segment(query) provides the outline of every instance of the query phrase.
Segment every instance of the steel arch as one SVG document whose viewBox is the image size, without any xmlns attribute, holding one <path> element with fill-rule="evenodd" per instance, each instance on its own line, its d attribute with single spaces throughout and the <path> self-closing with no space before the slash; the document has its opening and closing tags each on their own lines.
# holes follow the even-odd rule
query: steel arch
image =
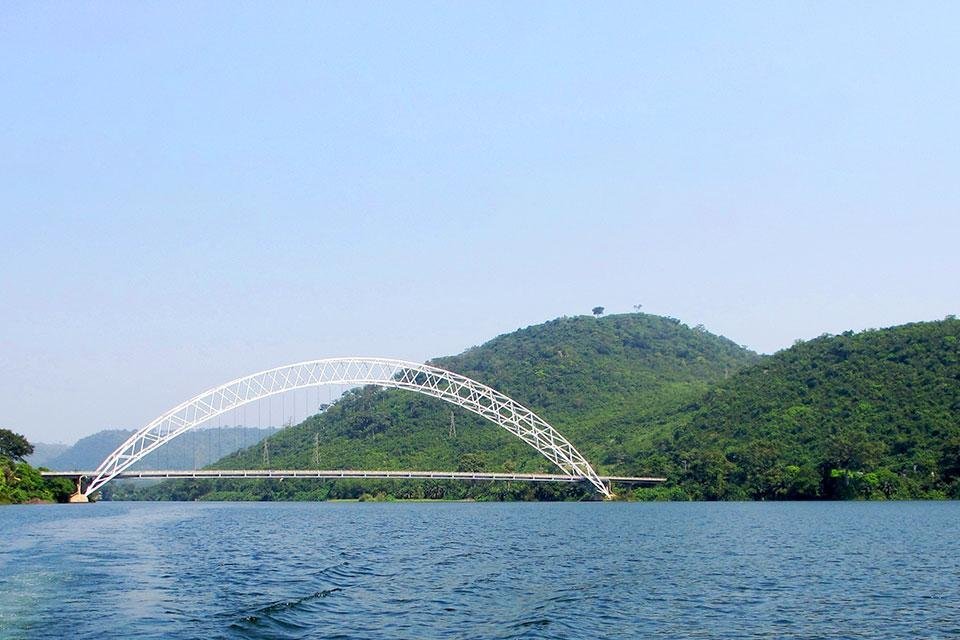
<svg viewBox="0 0 960 640">
<path fill-rule="evenodd" d="M 349 357 L 314 360 L 278 367 L 240 378 L 206 391 L 178 405 L 155 419 L 132 435 L 100 464 L 84 494 L 88 496 L 142 458 L 179 435 L 219 415 L 250 402 L 297 389 L 328 384 L 366 384 L 405 389 L 441 399 L 480 415 L 510 432 L 537 450 L 567 475 L 587 480 L 605 497 L 613 496 L 587 460 L 555 429 L 531 410 L 492 388 L 465 376 L 430 365 L 385 358 Z"/>
</svg>

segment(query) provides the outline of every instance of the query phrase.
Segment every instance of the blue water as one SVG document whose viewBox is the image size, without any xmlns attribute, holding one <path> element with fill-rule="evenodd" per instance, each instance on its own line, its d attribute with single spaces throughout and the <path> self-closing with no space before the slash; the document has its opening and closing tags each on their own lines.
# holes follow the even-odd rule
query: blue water
<svg viewBox="0 0 960 640">
<path fill-rule="evenodd" d="M 960 503 L 878 503 L 576 504 L 110 503 L 106 504 L 0 507 L 0 638 L 625 638 L 960 638 Z"/>
</svg>

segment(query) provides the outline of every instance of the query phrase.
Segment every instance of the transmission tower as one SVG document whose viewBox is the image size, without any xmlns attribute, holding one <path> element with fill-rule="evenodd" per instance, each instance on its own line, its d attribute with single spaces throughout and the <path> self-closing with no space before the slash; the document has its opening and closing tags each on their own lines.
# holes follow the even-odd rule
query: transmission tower
<svg viewBox="0 0 960 640">
<path fill-rule="evenodd" d="M 456 437 L 456 429 L 454 412 L 450 411 L 450 416 L 449 437 L 452 439 Z"/>
<path fill-rule="evenodd" d="M 315 433 L 314 444 L 314 469 L 320 469 L 320 456 L 319 437 L 319 433 Z"/>
<path fill-rule="evenodd" d="M 263 443 L 262 462 L 264 468 L 267 468 L 269 464 L 269 452 L 267 439 L 264 439 Z"/>
</svg>

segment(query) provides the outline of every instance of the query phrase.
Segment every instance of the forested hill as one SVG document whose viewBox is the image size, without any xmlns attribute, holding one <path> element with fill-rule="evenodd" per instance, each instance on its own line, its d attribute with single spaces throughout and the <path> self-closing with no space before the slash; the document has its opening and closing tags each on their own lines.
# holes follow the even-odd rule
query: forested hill
<svg viewBox="0 0 960 640">
<path fill-rule="evenodd" d="M 633 459 L 634 448 L 667 425 L 663 417 L 696 398 L 714 384 L 747 365 L 760 361 L 762 357 L 726 338 L 709 333 L 702 325 L 691 328 L 676 319 L 644 314 L 624 314 L 598 318 L 584 316 L 561 318 L 504 335 L 456 356 L 434 359 L 431 364 L 467 375 L 489 385 L 527 405 L 567 436 L 586 457 L 612 473 L 624 471 L 623 464 Z"/>
<path fill-rule="evenodd" d="M 824 498 L 885 498 L 960 497 L 960 321 L 950 318 L 943 321 L 910 324 L 893 328 L 822 337 L 787 349 L 722 381 L 701 400 L 685 409 L 677 418 L 676 432 L 639 456 L 678 479 L 685 496 L 715 499 Z"/>
<path fill-rule="evenodd" d="M 617 472 L 636 467 L 636 453 L 648 447 L 652 437 L 670 427 L 663 417 L 672 416 L 736 370 L 760 360 L 760 356 L 700 327 L 690 328 L 676 320 L 642 313 L 599 317 L 565 317 L 503 335 L 456 356 L 434 359 L 432 364 L 455 371 L 490 385 L 529 407 L 561 431 L 602 471 Z M 267 442 L 271 468 L 344 468 L 446 470 L 550 470 L 550 464 L 527 445 L 483 419 L 438 400 L 405 391 L 364 388 L 349 393 L 326 412 L 272 436 Z M 243 483 L 169 485 L 192 488 L 180 498 L 199 498 L 203 491 L 220 490 L 219 497 L 297 497 L 298 483 Z M 260 446 L 216 464 L 224 468 L 256 468 L 263 465 L 263 451 Z M 489 487 L 461 485 L 455 491 L 490 491 Z M 326 489 L 307 497 L 327 497 Z M 535 491 L 553 490 L 540 486 Z"/>
</svg>

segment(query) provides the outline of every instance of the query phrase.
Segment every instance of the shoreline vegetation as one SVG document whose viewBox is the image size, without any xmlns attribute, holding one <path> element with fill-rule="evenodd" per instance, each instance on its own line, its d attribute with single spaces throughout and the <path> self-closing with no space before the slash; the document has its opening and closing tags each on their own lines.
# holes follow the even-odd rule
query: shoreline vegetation
<svg viewBox="0 0 960 640">
<path fill-rule="evenodd" d="M 63 478 L 43 478 L 40 474 L 41 469 L 35 468 L 24 462 L 15 462 L 8 458 L 0 457 L 0 506 L 14 504 L 50 504 L 67 502 L 70 496 L 75 490 L 73 483 Z"/>
<path fill-rule="evenodd" d="M 0 505 L 9 504 L 36 504 L 66 502 L 75 489 L 69 480 L 62 478 L 45 478 L 40 475 L 40 471 L 23 460 L 34 452 L 34 448 L 24 436 L 8 429 L 0 428 Z"/>
<path fill-rule="evenodd" d="M 960 498 L 960 322 L 955 318 L 819 337 L 763 357 L 698 325 L 690 327 L 673 318 L 637 313 L 597 317 L 565 317 L 506 334 L 455 356 L 434 359 L 431 363 L 490 385 L 533 409 L 572 441 L 602 475 L 663 475 L 669 482 L 656 487 L 614 487 L 620 500 L 939 500 Z M 550 465 L 531 448 L 477 416 L 456 414 L 455 433 L 449 404 L 404 391 L 365 387 L 350 391 L 324 411 L 211 464 L 207 468 L 262 468 L 262 447 L 269 447 L 271 468 L 306 469 L 319 460 L 351 469 L 454 469 L 462 471 L 547 471 Z M 537 485 L 512 482 L 475 484 L 439 481 L 337 480 L 174 480 L 148 485 L 116 481 L 104 486 L 103 500 L 244 501 L 356 500 L 365 501 L 551 501 L 596 499 L 589 487 L 574 485 Z"/>
</svg>

